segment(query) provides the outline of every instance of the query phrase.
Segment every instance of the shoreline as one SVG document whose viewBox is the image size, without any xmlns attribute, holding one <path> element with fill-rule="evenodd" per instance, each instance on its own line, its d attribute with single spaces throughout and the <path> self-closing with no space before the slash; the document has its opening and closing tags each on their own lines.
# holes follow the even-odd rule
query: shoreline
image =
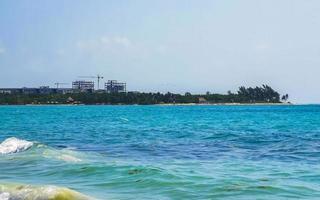
<svg viewBox="0 0 320 200">
<path fill-rule="evenodd" d="M 290 105 L 294 105 L 296 104 L 288 103 L 175 103 L 177 104 L 171 103 L 167 103 L 169 104 L 153 104 L 155 105 L 172 106 L 186 105 L 186 106 L 190 105 L 190 106 L 194 105 L 201 106 L 241 106 L 245 105 L 252 106 L 275 106 Z"/>
<path fill-rule="evenodd" d="M 291 106 L 296 105 L 298 104 L 288 103 L 164 103 L 160 104 L 6 104 L 1 104 L 0 106 Z"/>
</svg>

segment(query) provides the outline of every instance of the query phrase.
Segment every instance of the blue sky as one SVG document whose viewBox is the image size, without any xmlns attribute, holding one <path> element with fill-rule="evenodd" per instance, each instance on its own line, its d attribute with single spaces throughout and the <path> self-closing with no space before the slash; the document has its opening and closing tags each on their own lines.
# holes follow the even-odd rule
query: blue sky
<svg viewBox="0 0 320 200">
<path fill-rule="evenodd" d="M 299 103 L 313 103 L 320 102 L 319 78 L 320 70 L 320 1 L 314 0 L 222 0 L 218 1 L 212 0 L 191 1 L 185 0 L 126 0 L 100 0 L 91 1 L 73 0 L 66 1 L 60 0 L 27 0 L 13 1 L 0 1 L 0 87 L 12 87 L 49 85 L 53 87 L 55 82 L 71 82 L 79 76 L 101 74 L 107 79 L 115 79 L 127 82 L 129 90 L 202 93 L 207 91 L 223 93 L 229 90 L 236 91 L 238 86 L 254 86 L 266 83 L 283 93 L 289 93 L 292 101 Z"/>
</svg>

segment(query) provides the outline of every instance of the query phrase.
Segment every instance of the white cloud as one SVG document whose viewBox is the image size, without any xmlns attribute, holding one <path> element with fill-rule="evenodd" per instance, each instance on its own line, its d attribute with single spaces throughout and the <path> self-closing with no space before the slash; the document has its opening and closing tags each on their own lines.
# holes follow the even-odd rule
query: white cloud
<svg viewBox="0 0 320 200">
<path fill-rule="evenodd" d="M 168 47 L 164 45 L 159 45 L 156 49 L 157 52 L 162 54 L 167 53 L 168 49 Z"/>
<path fill-rule="evenodd" d="M 66 54 L 66 50 L 64 49 L 59 49 L 56 51 L 57 55 L 61 56 L 65 56 Z"/>
<path fill-rule="evenodd" d="M 126 37 L 120 36 L 110 37 L 106 36 L 102 36 L 101 38 L 95 39 L 79 41 L 76 44 L 77 48 L 84 50 L 97 50 L 112 49 L 125 48 L 129 48 L 133 46 L 133 43 Z"/>
<path fill-rule="evenodd" d="M 126 37 L 120 36 L 110 37 L 104 36 L 100 38 L 100 40 L 101 44 L 108 45 L 116 45 L 125 47 L 129 47 L 132 46 L 132 42 Z"/>
<path fill-rule="evenodd" d="M 100 38 L 100 42 L 103 44 L 110 44 L 110 39 L 111 38 L 104 36 Z"/>
<path fill-rule="evenodd" d="M 129 47 L 133 44 L 132 43 L 128 38 L 124 37 L 114 37 L 113 40 L 114 43 L 120 45 L 121 45 L 125 47 Z"/>
<path fill-rule="evenodd" d="M 256 46 L 256 48 L 262 50 L 269 49 L 270 47 L 270 45 L 269 44 L 265 42 L 260 42 L 262 43 L 258 43 Z"/>
<path fill-rule="evenodd" d="M 93 42 L 88 40 L 89 41 L 79 41 L 76 43 L 76 47 L 79 49 L 84 50 L 89 50 L 93 48 L 95 46 Z"/>
<path fill-rule="evenodd" d="M 155 44 L 151 45 L 144 44 L 144 41 L 133 41 L 127 37 L 123 36 L 102 36 L 98 37 L 84 40 L 80 40 L 75 44 L 79 54 L 80 53 L 84 55 L 92 57 L 95 59 L 106 59 L 107 57 L 110 62 L 110 58 L 117 59 L 119 62 L 123 62 L 123 58 L 128 59 L 132 59 L 136 61 L 141 60 L 147 59 L 154 55 L 162 55 L 166 54 L 169 49 L 167 45 L 159 45 Z"/>
<path fill-rule="evenodd" d="M 3 47 L 0 47 L 0 55 L 5 53 L 6 51 L 7 50 Z"/>
</svg>

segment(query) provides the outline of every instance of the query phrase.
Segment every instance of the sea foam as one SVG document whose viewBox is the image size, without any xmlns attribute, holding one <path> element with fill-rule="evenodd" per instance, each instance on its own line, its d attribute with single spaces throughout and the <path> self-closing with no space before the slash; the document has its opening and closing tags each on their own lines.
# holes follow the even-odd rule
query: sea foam
<svg viewBox="0 0 320 200">
<path fill-rule="evenodd" d="M 41 153 L 38 155 L 42 155 L 42 156 L 47 158 L 61 160 L 66 162 L 70 162 L 74 163 L 83 161 L 82 160 L 82 159 L 76 157 L 80 153 L 71 150 L 65 149 L 59 150 L 52 148 L 49 147 L 45 145 L 37 143 L 36 148 L 39 149 L 35 152 L 37 153 Z M 29 141 L 23 140 L 13 137 L 9 138 L 8 138 L 1 143 L 0 144 L 0 155 L 11 154 L 20 152 L 25 151 L 29 149 L 34 146 L 34 143 Z M 1 197 L 0 200 L 2 200 Z"/>
<path fill-rule="evenodd" d="M 87 200 L 94 199 L 85 195 L 67 188 L 47 185 L 49 186 L 35 186 L 27 185 L 5 184 L 1 184 L 0 182 L 0 200 L 27 200 L 25 199 L 32 200 Z"/>
<path fill-rule="evenodd" d="M 6 192 L 2 192 L 4 193 L 0 192 L 0 200 L 9 200 L 10 198 L 10 194 Z"/>
<path fill-rule="evenodd" d="M 9 138 L 8 138 L 1 143 L 0 146 L 0 154 L 5 154 L 16 153 L 28 150 L 29 149 L 33 146 L 33 142 L 28 142 L 30 141 L 23 140 L 13 137 Z"/>
</svg>

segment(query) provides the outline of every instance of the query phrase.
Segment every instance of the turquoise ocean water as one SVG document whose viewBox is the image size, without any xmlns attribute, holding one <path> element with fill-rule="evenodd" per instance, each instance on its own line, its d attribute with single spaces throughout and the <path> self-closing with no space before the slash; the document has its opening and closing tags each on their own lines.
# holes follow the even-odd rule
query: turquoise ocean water
<svg viewBox="0 0 320 200">
<path fill-rule="evenodd" d="M 267 199 L 320 199 L 320 106 L 311 105 L 307 106 L 0 106 L 0 142 L 12 137 L 33 142 L 33 147 L 22 152 L 0 155 L 0 184 L 5 185 L 11 183 L 38 185 L 52 185 L 66 187 L 98 199 Z"/>
</svg>

